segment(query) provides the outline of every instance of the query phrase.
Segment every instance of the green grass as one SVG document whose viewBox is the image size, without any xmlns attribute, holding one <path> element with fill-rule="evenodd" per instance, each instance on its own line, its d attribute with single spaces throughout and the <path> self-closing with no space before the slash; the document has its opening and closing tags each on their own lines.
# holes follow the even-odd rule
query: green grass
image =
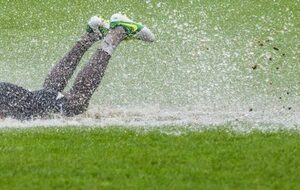
<svg viewBox="0 0 300 190">
<path fill-rule="evenodd" d="M 257 132 L 249 134 L 236 134 L 218 130 L 209 130 L 199 133 L 189 132 L 179 136 L 162 134 L 157 130 L 144 133 L 122 128 L 37 128 L 33 129 L 1 129 L 0 134 L 0 189 L 92 189 L 236 189 L 300 189 L 300 178 L 299 174 L 300 166 L 300 133 L 284 132 L 265 134 Z"/>
</svg>

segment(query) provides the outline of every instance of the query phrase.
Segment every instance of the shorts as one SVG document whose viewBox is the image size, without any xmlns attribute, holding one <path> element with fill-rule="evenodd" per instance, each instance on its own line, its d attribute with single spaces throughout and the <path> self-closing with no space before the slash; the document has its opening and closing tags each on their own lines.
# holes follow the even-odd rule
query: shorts
<svg viewBox="0 0 300 190">
<path fill-rule="evenodd" d="M 68 115 L 72 112 L 67 108 L 69 108 L 67 99 L 59 92 L 55 91 L 48 90 L 44 90 L 44 89 L 32 92 L 16 85 L 8 83 L 0 83 L 0 115 L 3 117 L 10 117 L 15 119 L 24 120 L 32 119 L 37 118 L 41 118 L 49 115 L 53 113 L 59 113 L 64 115 Z"/>
</svg>

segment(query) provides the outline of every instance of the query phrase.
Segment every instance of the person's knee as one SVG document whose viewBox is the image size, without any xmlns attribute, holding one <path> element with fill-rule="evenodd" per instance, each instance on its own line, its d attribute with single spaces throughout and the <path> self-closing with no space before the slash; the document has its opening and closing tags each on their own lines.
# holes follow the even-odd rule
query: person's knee
<svg viewBox="0 0 300 190">
<path fill-rule="evenodd" d="M 68 96 L 65 102 L 64 109 L 64 113 L 65 115 L 70 117 L 72 116 L 79 115 L 85 112 L 87 109 L 89 105 L 89 102 L 87 101 L 83 101 L 81 98 L 77 97 L 72 97 Z"/>
<path fill-rule="evenodd" d="M 70 117 L 82 114 L 83 113 L 86 111 L 88 106 L 84 105 L 75 105 L 77 106 L 72 105 L 68 105 L 65 107 L 64 114 L 69 117 Z"/>
</svg>

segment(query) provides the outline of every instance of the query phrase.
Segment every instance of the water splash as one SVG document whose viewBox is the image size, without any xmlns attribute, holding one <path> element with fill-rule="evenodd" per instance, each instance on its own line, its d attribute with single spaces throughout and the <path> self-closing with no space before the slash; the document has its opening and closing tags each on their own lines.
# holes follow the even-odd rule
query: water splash
<svg viewBox="0 0 300 190">
<path fill-rule="evenodd" d="M 299 12 L 300 0 L 288 1 L 256 2 L 252 1 L 234 2 L 227 0 L 219 2 L 192 0 L 194 1 L 162 1 L 152 0 L 123 2 L 122 10 L 117 2 L 111 1 L 101 4 L 93 0 L 82 3 L 61 1 L 54 3 L 50 1 L 26 5 L 10 1 L 0 1 L 0 43 L 1 47 L 0 72 L 1 79 L 32 89 L 40 88 L 45 76 L 55 62 L 65 53 L 80 34 L 84 27 L 85 20 L 100 11 L 103 16 L 108 18 L 112 13 L 120 11 L 135 19 L 146 23 L 156 34 L 157 42 L 149 46 L 138 42 L 127 42 L 121 45 L 111 61 L 109 68 L 99 90 L 94 96 L 88 114 L 72 119 L 55 119 L 51 121 L 36 121 L 30 122 L 32 126 L 50 123 L 57 125 L 94 125 L 98 126 L 113 125 L 182 125 L 212 125 L 238 121 L 254 123 L 270 123 L 275 125 L 292 126 L 299 126 L 300 92 L 300 69 Z M 0 123 L 1 127 L 11 122 L 14 127 L 23 123 L 7 120 Z M 94 50 L 93 48 L 82 61 L 84 65 Z"/>
<path fill-rule="evenodd" d="M 294 111 L 292 116 L 288 116 L 277 111 L 277 109 L 273 107 L 274 110 L 256 111 L 243 112 L 243 108 L 239 107 L 239 110 L 215 110 L 210 107 L 198 109 L 200 107 L 178 107 L 173 109 L 150 105 L 148 106 L 145 105 L 141 107 L 101 107 L 93 106 L 88 112 L 83 115 L 72 118 L 66 118 L 55 116 L 51 119 L 46 120 L 20 121 L 9 119 L 2 120 L 1 122 L 0 128 L 20 128 L 43 127 L 97 127 L 103 127 L 120 126 L 123 128 L 128 128 L 145 131 L 159 130 L 164 133 L 168 134 L 177 135 L 183 134 L 187 132 L 200 132 L 209 129 L 219 129 L 241 133 L 245 134 L 253 131 L 272 132 L 284 130 L 287 131 L 291 130 L 296 131 L 300 131 L 300 110 Z"/>
</svg>

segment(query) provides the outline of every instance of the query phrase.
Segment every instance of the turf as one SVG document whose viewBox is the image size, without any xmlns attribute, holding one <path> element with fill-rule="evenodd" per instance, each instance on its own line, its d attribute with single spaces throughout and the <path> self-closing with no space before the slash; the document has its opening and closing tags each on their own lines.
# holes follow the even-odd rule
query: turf
<svg viewBox="0 0 300 190">
<path fill-rule="evenodd" d="M 264 134 L 257 132 L 249 134 L 236 134 L 218 130 L 208 130 L 201 133 L 195 133 L 189 132 L 179 136 L 162 134 L 157 130 L 144 133 L 118 127 L 106 128 L 67 128 L 40 128 L 20 130 L 16 129 L 1 129 L 0 134 L 0 189 L 7 189 L 136 189 L 300 189 L 299 171 L 300 167 L 299 133 L 290 133 L 284 132 Z"/>
</svg>

